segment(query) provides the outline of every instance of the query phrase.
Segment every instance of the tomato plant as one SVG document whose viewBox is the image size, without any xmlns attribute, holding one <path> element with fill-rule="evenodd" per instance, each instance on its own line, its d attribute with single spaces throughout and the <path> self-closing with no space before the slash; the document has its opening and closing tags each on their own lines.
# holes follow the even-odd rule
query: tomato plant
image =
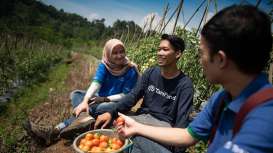
<svg viewBox="0 0 273 153">
<path fill-rule="evenodd" d="M 182 38 L 185 42 L 186 47 L 181 57 L 177 63 L 178 68 L 180 69 L 192 79 L 195 91 L 194 96 L 194 111 L 199 112 L 202 108 L 203 105 L 212 94 L 221 87 L 219 86 L 213 85 L 208 82 L 203 74 L 202 69 L 199 63 L 198 48 L 199 50 L 199 37 L 195 35 L 195 31 L 190 31 L 182 29 L 178 27 L 176 31 L 176 35 Z M 141 72 L 142 72 L 149 67 L 157 65 L 157 49 L 160 42 L 160 35 L 153 35 L 132 44 L 130 46 L 126 46 L 127 48 L 129 58 L 138 64 Z M 204 152 L 205 144 L 201 143 L 196 146 L 196 152 Z"/>
</svg>

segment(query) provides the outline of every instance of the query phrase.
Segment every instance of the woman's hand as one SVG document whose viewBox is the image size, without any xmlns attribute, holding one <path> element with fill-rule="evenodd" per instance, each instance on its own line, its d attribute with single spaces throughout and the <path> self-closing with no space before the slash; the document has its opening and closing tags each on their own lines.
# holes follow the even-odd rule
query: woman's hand
<svg viewBox="0 0 273 153">
<path fill-rule="evenodd" d="M 81 112 L 85 111 L 89 113 L 89 108 L 88 101 L 87 100 L 83 100 L 74 110 L 75 111 L 73 111 L 76 117 L 78 117 L 78 116 Z"/>
<path fill-rule="evenodd" d="M 139 126 L 141 126 L 141 124 L 137 122 L 133 119 L 121 113 L 118 113 L 120 117 L 124 119 L 124 124 L 116 124 L 117 126 L 118 133 L 125 137 L 129 137 L 137 134 L 138 130 L 139 130 Z"/>
</svg>

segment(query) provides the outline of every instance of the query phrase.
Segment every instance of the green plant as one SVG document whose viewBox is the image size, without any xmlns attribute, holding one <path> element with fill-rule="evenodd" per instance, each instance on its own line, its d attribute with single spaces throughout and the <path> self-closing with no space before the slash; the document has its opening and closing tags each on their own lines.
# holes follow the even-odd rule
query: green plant
<svg viewBox="0 0 273 153">
<path fill-rule="evenodd" d="M 61 46 L 48 43 L 45 41 L 36 39 L 32 39 L 27 37 L 18 38 L 17 36 L 11 35 L 7 33 L 2 33 L 0 45 L 0 79 L 1 77 L 0 95 L 4 94 L 8 90 L 11 88 L 16 87 L 23 85 L 29 85 L 34 82 L 38 81 L 45 80 L 48 72 L 52 66 L 56 65 L 65 58 L 66 58 L 69 53 L 69 51 L 65 49 Z"/>
<path fill-rule="evenodd" d="M 220 88 L 220 86 L 213 85 L 208 82 L 203 74 L 201 65 L 199 63 L 198 48 L 199 50 L 199 40 L 198 36 L 196 36 L 194 31 L 188 31 L 177 27 L 176 35 L 177 35 L 184 39 L 186 46 L 185 51 L 180 59 L 177 64 L 179 68 L 191 78 L 193 82 L 195 90 L 194 97 L 194 107 L 195 111 L 199 112 L 203 103 L 207 101 L 207 100 L 214 92 Z M 131 59 L 139 65 L 141 72 L 142 72 L 149 67 L 157 64 L 157 54 L 156 56 L 158 46 L 160 42 L 160 36 L 156 34 L 157 35 L 150 36 L 140 40 L 140 41 L 130 45 L 131 46 L 127 46 L 128 55 Z M 192 152 L 199 153 L 204 152 L 207 147 L 205 143 L 199 141 L 195 146 L 190 148 L 188 152 Z"/>
</svg>

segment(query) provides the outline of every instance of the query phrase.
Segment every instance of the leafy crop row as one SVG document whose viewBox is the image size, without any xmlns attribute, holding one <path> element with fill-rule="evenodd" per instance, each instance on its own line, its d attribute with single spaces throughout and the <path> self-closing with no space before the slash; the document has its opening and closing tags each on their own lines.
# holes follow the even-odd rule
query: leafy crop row
<svg viewBox="0 0 273 153">
<path fill-rule="evenodd" d="M 195 112 L 199 112 L 207 100 L 219 87 L 211 84 L 206 80 L 202 72 L 202 69 L 199 63 L 198 48 L 199 50 L 199 38 L 195 34 L 195 32 L 188 31 L 178 28 L 176 32 L 177 35 L 184 39 L 186 46 L 186 48 L 177 64 L 179 68 L 191 78 L 193 82 L 195 90 L 194 99 L 194 106 Z M 135 62 L 137 63 L 141 71 L 142 72 L 149 67 L 157 64 L 157 50 L 160 40 L 160 35 L 153 35 L 155 36 L 150 36 L 135 43 L 127 47 L 128 56 Z M 200 153 L 205 152 L 206 148 L 206 144 L 202 142 L 195 144 L 195 146 L 188 149 L 187 152 L 193 153 Z"/>
<path fill-rule="evenodd" d="M 212 93 L 216 91 L 219 87 L 213 85 L 208 82 L 205 78 L 202 72 L 202 69 L 199 63 L 198 51 L 199 47 L 199 39 L 194 32 L 183 30 L 178 28 L 177 35 L 184 39 L 186 46 L 186 48 L 182 56 L 178 62 L 178 67 L 191 78 L 194 84 L 195 89 L 195 93 L 194 104 L 195 110 L 199 111 L 202 103 L 206 101 L 210 97 Z M 128 55 L 131 59 L 139 65 L 141 72 L 142 72 L 149 67 L 157 64 L 157 50 L 160 40 L 160 35 L 154 35 L 141 40 L 127 47 Z"/>
<path fill-rule="evenodd" d="M 4 94 L 10 88 L 31 83 L 38 80 L 45 79 L 46 77 L 45 73 L 54 65 L 59 62 L 69 54 L 62 46 L 50 44 L 43 40 L 33 39 L 22 37 L 19 38 L 9 34 L 3 34 L 2 32 L 0 43 L 0 81 L 0 95 Z"/>
</svg>

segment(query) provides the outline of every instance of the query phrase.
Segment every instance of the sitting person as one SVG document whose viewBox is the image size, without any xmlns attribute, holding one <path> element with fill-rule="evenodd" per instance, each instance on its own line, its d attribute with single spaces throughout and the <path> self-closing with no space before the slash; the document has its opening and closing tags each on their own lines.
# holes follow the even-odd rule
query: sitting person
<svg viewBox="0 0 273 153">
<path fill-rule="evenodd" d="M 191 79 L 180 70 L 178 69 L 176 65 L 184 50 L 184 41 L 180 38 L 174 35 L 163 34 L 157 52 L 158 59 L 157 61 L 159 66 L 157 66 L 147 69 L 144 73 L 134 89 L 122 99 L 114 105 L 114 107 L 110 109 L 105 113 L 98 116 L 95 124 L 95 128 L 102 126 L 103 129 L 111 120 L 117 116 L 117 112 L 127 112 L 143 97 L 143 102 L 141 106 L 133 117 L 140 122 L 151 125 L 165 127 L 187 127 L 189 115 L 191 113 L 193 102 L 193 87 Z M 164 146 L 156 142 L 144 138 L 144 137 L 137 136 L 133 138 L 134 144 L 132 149 L 132 153 L 149 153 L 154 152 L 159 153 L 169 149 L 173 150 L 175 149 L 169 146 Z M 178 148 L 175 150 L 179 150 L 182 148 Z"/>
<path fill-rule="evenodd" d="M 98 67 L 95 75 L 91 84 L 86 92 L 81 90 L 76 90 L 70 93 L 70 98 L 72 103 L 74 115 L 62 122 L 55 126 L 54 133 L 55 137 L 59 135 L 64 138 L 70 138 L 76 135 L 74 133 L 82 132 L 90 127 L 90 123 L 94 122 L 94 118 L 101 112 L 104 112 L 105 108 L 113 107 L 113 103 L 117 102 L 127 94 L 135 85 L 137 81 L 139 74 L 136 64 L 130 61 L 126 56 L 124 44 L 120 40 L 116 39 L 111 39 L 106 42 L 103 51 L 102 60 Z"/>
<path fill-rule="evenodd" d="M 199 141 L 209 142 L 208 153 L 273 153 L 273 117 L 269 114 L 273 114 L 273 88 L 264 71 L 272 53 L 272 42 L 271 21 L 268 15 L 258 9 L 254 6 L 234 5 L 220 11 L 205 24 L 201 32 L 200 53 L 200 62 L 203 68 L 206 78 L 212 83 L 222 84 L 223 88 L 217 92 L 210 98 L 208 103 L 195 119 L 191 122 L 187 128 L 166 128 L 150 126 L 139 123 L 133 119 L 123 115 L 121 115 L 125 120 L 125 126 L 119 126 L 118 131 L 125 136 L 130 136 L 134 135 L 146 137 L 153 140 L 165 144 L 181 146 L 190 146 L 195 144 Z M 171 153 L 166 151 L 165 153 Z"/>
</svg>

